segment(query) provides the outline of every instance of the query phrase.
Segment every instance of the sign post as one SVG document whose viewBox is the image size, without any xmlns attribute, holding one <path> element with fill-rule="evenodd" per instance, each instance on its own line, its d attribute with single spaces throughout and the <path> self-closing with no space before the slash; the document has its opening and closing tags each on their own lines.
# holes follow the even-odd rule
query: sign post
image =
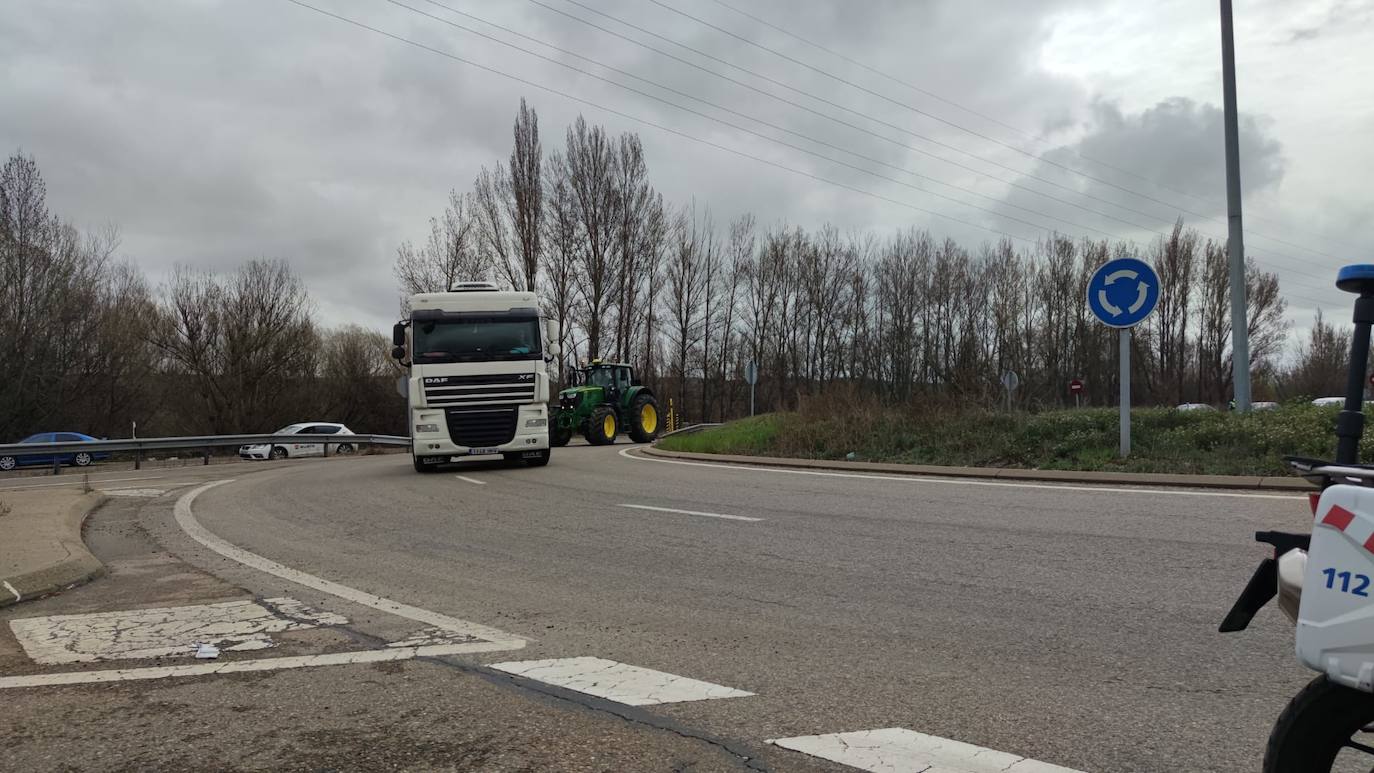
<svg viewBox="0 0 1374 773">
<path fill-rule="evenodd" d="M 1124 458 L 1130 454 L 1130 364 L 1131 330 L 1151 313 L 1159 300 L 1159 283 L 1157 274 L 1147 263 L 1134 258 L 1120 258 L 1108 262 L 1097 269 L 1087 286 L 1087 301 L 1090 311 L 1105 324 L 1119 329 L 1120 439 L 1120 455 Z"/>
<path fill-rule="evenodd" d="M 1006 399 L 1008 412 L 1012 411 L 1012 393 L 1019 385 L 1019 377 L 1014 371 L 1008 371 L 1001 374 L 1000 381 L 1006 391 Z"/>
<path fill-rule="evenodd" d="M 755 416 L 755 386 L 758 380 L 758 367 L 756 362 L 751 360 L 746 366 L 745 371 L 745 380 L 750 386 L 750 416 Z"/>
</svg>

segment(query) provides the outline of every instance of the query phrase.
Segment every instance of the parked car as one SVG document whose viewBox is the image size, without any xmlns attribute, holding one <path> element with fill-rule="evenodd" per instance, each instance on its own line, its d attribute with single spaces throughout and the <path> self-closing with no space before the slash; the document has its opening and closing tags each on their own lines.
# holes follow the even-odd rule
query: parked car
<svg viewBox="0 0 1374 773">
<path fill-rule="evenodd" d="M 1315 406 L 1341 406 L 1344 402 L 1344 397 L 1322 397 L 1311 400 L 1311 404 Z"/>
<path fill-rule="evenodd" d="M 1275 410 L 1279 408 L 1280 404 L 1274 401 L 1257 401 L 1251 403 L 1251 408 L 1256 411 L 1265 410 Z"/>
<path fill-rule="evenodd" d="M 295 443 L 285 436 L 282 440 L 267 444 L 246 445 L 239 448 L 239 456 L 244 459 L 279 459 L 325 455 L 325 444 L 315 443 Z M 326 422 L 307 422 L 289 425 L 280 429 L 272 434 L 286 436 L 304 434 L 351 435 L 356 434 L 343 424 Z M 328 452 L 332 454 L 351 454 L 357 449 L 355 444 L 346 442 L 337 444 L 330 443 Z"/>
<path fill-rule="evenodd" d="M 1175 410 L 1182 411 L 1216 411 L 1215 407 L 1209 404 L 1199 403 L 1185 403 L 1177 406 Z"/>
<path fill-rule="evenodd" d="M 55 457 L 59 464 L 81 467 L 86 467 L 97 461 L 104 461 L 110 458 L 110 453 L 95 450 L 58 453 L 40 453 L 4 456 L 0 456 L 0 471 L 9 471 L 21 466 L 53 465 Z M 20 441 L 21 444 L 38 443 L 92 442 L 99 439 L 81 433 L 69 432 L 51 432 L 32 435 Z"/>
</svg>

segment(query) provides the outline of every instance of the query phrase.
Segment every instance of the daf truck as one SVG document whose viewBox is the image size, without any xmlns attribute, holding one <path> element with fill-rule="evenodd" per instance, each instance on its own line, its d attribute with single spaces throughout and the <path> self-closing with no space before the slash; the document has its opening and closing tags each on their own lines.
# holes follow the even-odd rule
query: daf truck
<svg viewBox="0 0 1374 773">
<path fill-rule="evenodd" d="M 441 464 L 466 457 L 501 455 L 507 460 L 540 467 L 548 463 L 551 455 L 549 429 L 550 366 L 557 361 L 559 333 L 557 321 L 543 318 L 534 292 L 501 291 L 490 283 L 469 282 L 456 285 L 446 292 L 416 294 L 409 298 L 409 316 L 394 326 L 392 356 L 408 367 L 407 390 L 409 422 L 415 471 L 431 472 Z"/>
</svg>

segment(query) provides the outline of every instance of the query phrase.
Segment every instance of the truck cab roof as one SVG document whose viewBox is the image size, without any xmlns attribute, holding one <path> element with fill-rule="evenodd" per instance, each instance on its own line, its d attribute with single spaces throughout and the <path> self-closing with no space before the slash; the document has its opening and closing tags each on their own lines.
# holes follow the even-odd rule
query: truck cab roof
<svg viewBox="0 0 1374 773">
<path fill-rule="evenodd" d="M 532 292 L 520 291 L 490 291 L 484 290 L 417 294 L 410 297 L 411 312 L 423 310 L 453 312 L 478 311 L 507 311 L 519 309 L 530 309 L 537 313 L 539 306 L 536 294 Z"/>
</svg>

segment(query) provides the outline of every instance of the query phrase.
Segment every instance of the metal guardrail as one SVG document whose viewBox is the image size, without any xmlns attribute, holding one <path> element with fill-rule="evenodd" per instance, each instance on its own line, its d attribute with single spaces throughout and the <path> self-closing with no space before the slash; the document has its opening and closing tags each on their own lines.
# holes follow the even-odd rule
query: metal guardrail
<svg viewBox="0 0 1374 773">
<path fill-rule="evenodd" d="M 705 430 L 713 427 L 722 426 L 722 423 L 696 423 L 661 435 L 660 438 L 683 434 L 691 434 Z"/>
<path fill-rule="evenodd" d="M 282 443 L 323 445 L 326 457 L 330 446 L 348 445 L 357 447 L 369 445 L 410 446 L 411 437 L 371 434 L 340 435 L 336 434 L 254 434 L 239 435 L 193 436 L 40 443 L 0 444 L 0 457 L 41 456 L 56 454 L 53 465 L 54 474 L 59 474 L 61 468 L 60 455 L 80 453 L 135 452 L 135 469 L 140 469 L 144 452 L 158 450 L 195 449 L 201 451 L 205 464 L 209 465 L 210 449 L 251 445 L 265 445 Z"/>
</svg>

